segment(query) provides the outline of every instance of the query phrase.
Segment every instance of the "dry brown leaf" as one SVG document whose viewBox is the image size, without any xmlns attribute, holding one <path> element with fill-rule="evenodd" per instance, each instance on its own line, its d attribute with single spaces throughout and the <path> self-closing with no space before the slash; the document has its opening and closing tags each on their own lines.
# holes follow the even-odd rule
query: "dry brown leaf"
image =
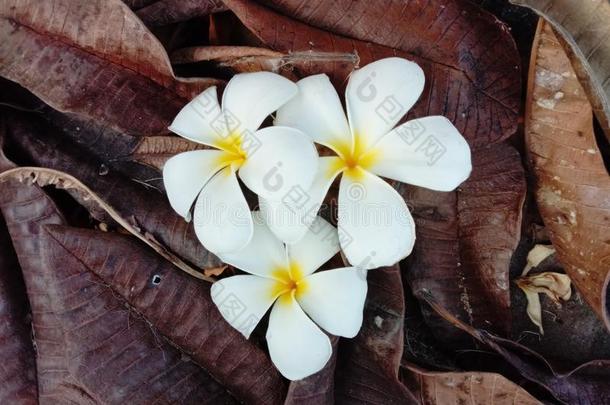
<svg viewBox="0 0 610 405">
<path fill-rule="evenodd" d="M 594 111 L 608 139 L 610 139 L 610 4 L 607 0 L 511 0 L 512 3 L 526 6 L 532 9 L 551 23 L 556 32 L 560 33 L 564 47 L 579 79 L 588 95 Z"/>
<path fill-rule="evenodd" d="M 134 151 L 130 153 L 130 158 L 136 161 L 150 166 L 162 171 L 165 162 L 174 155 L 184 152 L 199 149 L 205 149 L 205 146 L 188 140 L 178 136 L 149 136 L 141 139 Z"/>
<path fill-rule="evenodd" d="M 535 405 L 542 404 L 521 387 L 499 374 L 484 372 L 431 372 L 412 365 L 408 365 L 402 369 L 402 377 L 405 382 L 417 396 L 421 405 L 447 405 L 451 404 L 470 405 L 484 404 L 489 405 L 508 405 L 512 404 L 527 405 Z"/>
<path fill-rule="evenodd" d="M 608 273 L 610 269 L 610 180 L 595 140 L 592 109 L 584 91 L 577 79 L 568 58 L 548 23 L 540 21 L 532 53 L 526 109 L 526 145 L 536 178 L 535 193 L 539 209 L 559 258 L 572 282 L 610 329 L 607 298 Z"/>
</svg>

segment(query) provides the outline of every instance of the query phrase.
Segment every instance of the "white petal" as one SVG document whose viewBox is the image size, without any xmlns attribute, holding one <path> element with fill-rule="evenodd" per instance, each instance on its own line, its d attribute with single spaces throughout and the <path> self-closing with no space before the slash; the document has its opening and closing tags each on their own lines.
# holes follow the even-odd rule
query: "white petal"
<svg viewBox="0 0 610 405">
<path fill-rule="evenodd" d="M 307 136 L 297 129 L 276 126 L 262 129 L 252 134 L 257 139 L 252 142 L 258 142 L 259 146 L 255 149 L 251 148 L 246 159 L 238 174 L 248 188 L 261 197 L 273 200 L 281 200 L 293 188 L 309 189 L 316 173 L 318 164 L 318 156 L 317 151 L 313 143 Z"/>
<path fill-rule="evenodd" d="M 289 190 L 281 200 L 270 200 L 263 198 L 259 198 L 260 210 L 268 226 L 279 239 L 286 243 L 293 243 L 299 241 L 307 231 L 315 219 L 325 197 L 336 176 L 342 171 L 339 164 L 341 162 L 339 158 L 331 156 L 320 157 L 317 172 L 311 187 L 306 191 L 297 187 Z"/>
<path fill-rule="evenodd" d="M 223 165 L 221 161 L 222 152 L 214 150 L 196 150 L 182 153 L 174 156 L 167 161 L 163 168 L 163 179 L 165 188 L 171 205 L 174 210 L 188 221 L 191 219 L 190 209 L 200 191 L 213 175 L 221 169 Z"/>
<path fill-rule="evenodd" d="M 295 243 L 287 246 L 288 256 L 292 266 L 296 265 L 301 270 L 303 275 L 311 274 L 318 269 L 340 251 L 340 247 L 337 229 L 325 220 L 318 216 L 305 234 L 302 239 Z"/>
<path fill-rule="evenodd" d="M 268 329 L 266 334 L 270 356 L 274 364 L 283 376 L 290 380 L 299 380 L 311 375 L 322 369 L 331 357 L 332 347 L 329 339 L 307 316 L 292 296 L 278 298 L 271 312 Z"/>
<path fill-rule="evenodd" d="M 333 149 L 337 152 L 335 145 L 351 145 L 351 136 L 349 126 L 339 98 L 336 91 L 325 74 L 321 74 L 307 77 L 297 82 L 299 89 L 298 94 L 278 110 L 275 125 L 294 127 L 309 135 L 314 141 Z"/>
<path fill-rule="evenodd" d="M 261 219 L 259 212 L 253 212 L 252 215 L 254 225 L 252 238 L 248 244 L 241 250 L 228 254 L 221 254 L 220 257 L 223 261 L 246 272 L 260 276 L 271 278 L 271 273 L 279 268 L 287 268 L 288 265 L 285 247 L 273 234 Z"/>
<path fill-rule="evenodd" d="M 338 219 L 339 237 L 342 249 L 350 264 L 365 269 L 369 269 L 392 265 L 403 259 L 411 253 L 415 240 L 415 225 L 404 199 L 390 185 L 380 178 L 361 169 L 358 179 L 344 174 L 340 183 Z"/>
<path fill-rule="evenodd" d="M 401 58 L 393 57 L 376 61 L 367 65 L 351 74 L 346 91 L 346 100 L 348 119 L 354 136 L 362 137 L 364 146 L 371 145 L 380 137 L 389 132 L 414 104 L 423 90 L 425 79 L 423 71 L 417 64 Z"/>
<path fill-rule="evenodd" d="M 351 267 L 319 272 L 307 277 L 305 292 L 296 297 L 302 308 L 312 319 L 317 324 L 331 334 L 350 338 L 355 337 L 362 325 L 364 304 L 367 292 L 366 270 Z"/>
<path fill-rule="evenodd" d="M 259 128 L 264 119 L 297 94 L 298 89 L 295 83 L 277 74 L 269 72 L 253 72 L 234 75 L 224 90 L 222 102 L 222 109 L 227 117 L 230 130 L 239 129 L 240 134 L 245 130 L 253 132 Z"/>
<path fill-rule="evenodd" d="M 252 217 L 248 205 L 237 180 L 236 176 L 231 167 L 226 167 L 215 175 L 206 185 L 201 192 L 196 203 L 194 213 L 194 221 L 195 233 L 202 244 L 212 253 L 219 254 L 237 251 L 246 246 L 252 237 L 253 227 Z"/>
<path fill-rule="evenodd" d="M 186 105 L 177 115 L 169 128 L 173 132 L 183 137 L 206 145 L 215 146 L 219 140 L 227 136 L 227 131 L 223 115 L 219 106 L 216 87 L 212 86 L 205 90 Z"/>
<path fill-rule="evenodd" d="M 256 326 L 275 300 L 276 298 L 273 294 L 273 288 L 276 281 L 256 276 L 246 275 L 237 275 L 220 280 L 214 283 L 211 288 L 211 296 L 213 301 L 219 309 L 220 313 L 231 326 L 248 338 Z"/>
<path fill-rule="evenodd" d="M 374 147 L 379 152 L 379 158 L 369 170 L 376 174 L 406 183 L 441 191 L 450 191 L 454 189 L 469 176 L 472 168 L 470 148 L 464 138 L 447 118 L 440 116 L 432 116 L 406 122 L 382 137 Z"/>
</svg>

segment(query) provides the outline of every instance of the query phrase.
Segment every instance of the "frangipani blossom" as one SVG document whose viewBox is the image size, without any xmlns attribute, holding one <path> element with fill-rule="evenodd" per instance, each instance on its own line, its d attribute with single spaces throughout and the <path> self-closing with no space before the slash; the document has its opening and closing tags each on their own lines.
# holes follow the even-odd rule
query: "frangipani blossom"
<svg viewBox="0 0 610 405">
<path fill-rule="evenodd" d="M 346 91 L 347 120 L 338 96 L 327 76 L 323 74 L 307 77 L 298 82 L 299 94 L 278 110 L 275 124 L 297 128 L 310 136 L 316 142 L 332 150 L 337 155 L 320 157 L 319 169 L 311 188 L 284 199 L 280 202 L 259 197 L 261 210 L 272 231 L 281 239 L 287 242 L 297 241 L 306 230 L 335 178 L 342 173 L 338 201 L 338 225 L 342 250 L 350 263 L 365 268 L 371 268 L 392 265 L 409 255 L 415 242 L 415 226 L 404 199 L 380 176 L 406 183 L 442 191 L 451 191 L 468 177 L 471 171 L 470 149 L 466 141 L 449 120 L 441 116 L 433 116 L 412 120 L 393 128 L 418 99 L 424 87 L 424 73 L 417 64 L 400 58 L 387 58 L 370 64 L 352 73 Z"/>
<path fill-rule="evenodd" d="M 259 212 L 254 212 L 254 234 L 249 244 L 242 250 L 230 255 L 221 255 L 222 260 L 250 274 L 233 276 L 217 281 L 212 285 L 211 296 L 226 321 L 248 338 L 262 317 L 272 307 L 266 336 L 271 359 L 280 372 L 290 380 L 302 379 L 322 369 L 331 357 L 332 347 L 329 338 L 319 327 L 334 335 L 353 338 L 358 332 L 363 322 L 363 308 L 367 290 L 366 271 L 352 267 L 343 268 L 313 273 L 340 250 L 336 229 L 319 216 L 298 243 L 286 246 L 278 240 L 260 218 Z"/>
<path fill-rule="evenodd" d="M 209 250 L 215 253 L 233 252 L 242 248 L 251 240 L 253 225 L 250 210 L 238 182 L 236 172 L 247 187 L 261 197 L 271 200 L 279 199 L 292 187 L 310 187 L 317 168 L 318 156 L 313 142 L 297 129 L 275 126 L 257 130 L 265 118 L 297 93 L 297 85 L 279 75 L 267 72 L 237 74 L 230 80 L 222 96 L 222 109 L 219 104 L 215 87 L 210 87 L 186 105 L 175 118 L 169 129 L 185 138 L 217 149 L 196 150 L 178 154 L 167 161 L 163 170 L 163 179 L 170 203 L 176 212 L 189 221 L 191 207 L 197 197 L 194 212 L 195 232 L 202 244 Z"/>
</svg>

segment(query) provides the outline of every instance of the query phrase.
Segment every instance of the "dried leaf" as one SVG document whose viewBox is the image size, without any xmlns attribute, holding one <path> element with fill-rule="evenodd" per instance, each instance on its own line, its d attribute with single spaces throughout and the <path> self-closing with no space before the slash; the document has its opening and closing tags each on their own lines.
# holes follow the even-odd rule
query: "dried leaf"
<svg viewBox="0 0 610 405">
<path fill-rule="evenodd" d="M 548 23 L 540 22 L 532 56 L 526 111 L 526 145 L 536 178 L 535 193 L 539 209 L 559 258 L 572 282 L 604 322 L 609 329 L 610 323 L 607 299 L 607 288 L 610 266 L 610 180 L 595 140 L 591 107 L 566 55 Z"/>
<path fill-rule="evenodd" d="M 500 405 L 518 404 L 523 405 L 534 405 L 542 404 L 526 391 L 500 374 L 481 372 L 432 372 L 423 370 L 418 367 L 410 365 L 402 370 L 403 379 L 412 391 L 416 393 L 420 404 L 424 405 L 467 404 L 475 405 L 479 404 Z"/>
<path fill-rule="evenodd" d="M 606 0 L 575 1 L 571 0 L 511 0 L 512 3 L 522 5 L 530 8 L 546 19 L 560 36 L 560 40 L 568 56 L 578 78 L 588 96 L 594 111 L 609 141 L 610 139 L 610 26 L 608 22 L 610 18 L 610 3 Z"/>
<path fill-rule="evenodd" d="M 170 24 L 208 15 L 227 10 L 220 0 L 157 0 L 151 4 L 137 10 L 136 14 L 147 26 L 152 27 Z"/>
<path fill-rule="evenodd" d="M 3 362 L 0 372 L 0 403 L 7 404 L 15 403 L 31 405 L 38 403 L 38 392 L 35 368 L 35 354 L 31 338 L 31 330 L 29 326 L 29 306 L 25 292 L 25 288 L 18 263 L 5 225 L 1 215 L 0 217 L 0 343 L 0 358 Z"/>
<path fill-rule="evenodd" d="M 610 360 L 596 360 L 585 363 L 567 372 L 558 372 L 541 356 L 535 352 L 513 341 L 501 338 L 484 330 L 474 328 L 461 321 L 449 311 L 441 306 L 433 296 L 422 290 L 414 292 L 429 304 L 435 312 L 455 327 L 462 330 L 491 349 L 525 378 L 540 385 L 558 400 L 568 404 L 577 403 L 596 405 L 606 405 L 610 400 L 610 386 L 607 382 L 610 378 Z"/>
<path fill-rule="evenodd" d="M 403 349 L 405 303 L 399 266 L 370 270 L 367 275 L 368 289 L 362 328 L 355 338 L 341 341 L 339 351 L 335 376 L 335 397 L 337 402 L 346 404 L 357 403 L 410 404 L 417 403 L 411 392 L 400 381 L 398 375 Z"/>
<path fill-rule="evenodd" d="M 441 0 L 408 2 L 388 0 L 373 2 L 334 1 L 268 0 L 263 1 L 280 11 L 283 15 L 250 1 L 240 0 L 224 0 L 225 4 L 235 13 L 240 20 L 265 46 L 282 53 L 307 51 L 356 52 L 360 58 L 360 66 L 384 57 L 398 56 L 413 60 L 423 68 L 426 76 L 426 86 L 421 97 L 410 113 L 408 118 L 439 114 L 447 116 L 475 148 L 505 139 L 516 130 L 520 96 L 519 58 L 514 42 L 505 26 L 490 14 L 463 0 Z M 349 66 L 338 64 L 328 66 L 312 63 L 309 68 L 300 70 L 302 75 L 326 72 L 340 89 L 350 71 Z M 282 16 L 289 15 L 301 21 Z"/>
<path fill-rule="evenodd" d="M 424 289 L 433 294 L 443 306 L 449 309 L 465 322 L 478 327 L 493 330 L 505 335 L 510 331 L 510 316 L 509 265 L 520 238 L 521 212 L 526 190 L 525 176 L 518 152 L 508 145 L 499 144 L 473 153 L 473 171 L 469 179 L 460 186 L 457 191 L 449 193 L 437 192 L 417 187 L 402 185 L 397 188 L 411 206 L 418 232 L 414 251 L 411 256 L 406 277 L 414 291 Z M 439 341 L 461 344 L 462 335 L 455 336 L 455 330 L 448 330 L 447 325 L 433 314 L 427 314 L 426 319 Z"/>
<path fill-rule="evenodd" d="M 20 83 L 57 110 L 79 113 L 115 129 L 137 134 L 158 134 L 167 132 L 166 128 L 176 114 L 192 95 L 219 81 L 212 79 L 175 79 L 167 54 L 157 39 L 120 0 L 96 0 L 84 2 L 77 0 L 51 0 L 42 2 L 35 0 L 0 0 L 0 37 L 4 38 L 0 45 L 0 75 Z"/>
</svg>

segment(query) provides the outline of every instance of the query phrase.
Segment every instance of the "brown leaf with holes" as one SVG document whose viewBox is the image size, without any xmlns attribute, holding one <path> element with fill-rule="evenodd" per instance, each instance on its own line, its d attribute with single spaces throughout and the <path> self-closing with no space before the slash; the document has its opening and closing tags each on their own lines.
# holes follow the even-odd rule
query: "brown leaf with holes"
<svg viewBox="0 0 610 405">
<path fill-rule="evenodd" d="M 540 211 L 558 256 L 574 285 L 610 329 L 610 317 L 608 305 L 608 285 L 610 265 L 610 179 L 595 139 L 591 106 L 582 87 L 578 81 L 567 57 L 549 24 L 541 22 L 538 28 L 532 56 L 526 109 L 526 145 L 536 178 L 535 193 Z"/>
<path fill-rule="evenodd" d="M 499 374 L 482 372 L 430 372 L 415 366 L 410 365 L 402 369 L 401 376 L 406 385 L 414 392 L 421 405 L 443 405 L 453 403 L 477 405 L 477 404 L 500 405 L 518 404 L 523 405 L 535 405 L 542 404 L 521 387 Z"/>
<path fill-rule="evenodd" d="M 360 67 L 383 57 L 400 56 L 417 62 L 425 72 L 426 85 L 422 95 L 409 114 L 409 118 L 440 114 L 447 116 L 475 148 L 503 140 L 515 132 L 520 98 L 520 63 L 514 42 L 506 27 L 492 16 L 467 1 L 443 0 L 409 2 L 408 6 L 399 1 L 365 2 L 337 1 L 333 2 L 293 0 L 283 1 L 268 0 L 263 2 L 279 9 L 284 15 L 248 0 L 223 0 L 259 41 L 273 50 L 284 53 L 308 51 L 356 52 L 360 59 Z M 353 66 L 340 63 L 326 64 L 314 62 L 297 71 L 299 76 L 327 72 L 336 86 L 342 89 Z"/>
<path fill-rule="evenodd" d="M 161 44 L 124 3 L 119 0 L 95 0 L 84 2 L 77 0 L 0 0 L 0 35 L 3 39 L 0 45 L 0 75 L 17 82 L 31 91 L 55 109 L 77 113 L 99 121 L 115 129 L 137 134 L 153 135 L 167 132 L 167 127 L 178 111 L 194 94 L 219 81 L 215 79 L 177 79 L 174 75 L 167 55 Z"/>
<path fill-rule="evenodd" d="M 561 42 L 564 49 L 580 82 L 588 96 L 596 116 L 610 142 L 610 26 L 608 22 L 610 18 L 610 3 L 606 0 L 590 0 L 584 1 L 562 0 L 511 0 L 512 3 L 529 7 L 549 22 L 559 35 L 557 39 Z"/>
<path fill-rule="evenodd" d="M 496 331 L 506 336 L 510 330 L 510 310 L 509 265 L 520 238 L 521 212 L 526 190 L 525 175 L 518 152 L 509 145 L 499 144 L 475 152 L 472 157 L 473 173 L 455 192 L 445 193 L 400 184 L 399 191 L 411 207 L 417 228 L 417 237 L 414 250 L 410 258 L 406 277 L 414 291 L 425 290 L 433 294 L 443 306 L 455 313 L 462 320 L 475 326 Z M 431 313 L 426 320 L 441 341 L 457 343 L 462 339 L 441 320 Z"/>
</svg>

